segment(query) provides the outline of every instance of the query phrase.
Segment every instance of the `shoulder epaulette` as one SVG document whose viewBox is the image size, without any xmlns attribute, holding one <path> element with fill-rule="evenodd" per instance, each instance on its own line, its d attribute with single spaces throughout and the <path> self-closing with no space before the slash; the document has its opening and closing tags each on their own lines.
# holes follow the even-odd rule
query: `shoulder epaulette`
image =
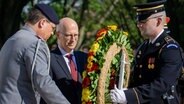
<svg viewBox="0 0 184 104">
<path fill-rule="evenodd" d="M 167 36 L 163 39 L 167 42 L 166 43 L 174 42 L 175 44 L 175 41 L 172 37 L 168 36 Z"/>
<path fill-rule="evenodd" d="M 176 43 L 176 41 L 171 37 L 167 35 L 164 39 L 166 43 L 161 46 L 163 47 L 160 48 L 158 56 L 160 56 L 160 54 L 162 50 L 167 44 L 172 43 L 170 42 Z"/>
</svg>

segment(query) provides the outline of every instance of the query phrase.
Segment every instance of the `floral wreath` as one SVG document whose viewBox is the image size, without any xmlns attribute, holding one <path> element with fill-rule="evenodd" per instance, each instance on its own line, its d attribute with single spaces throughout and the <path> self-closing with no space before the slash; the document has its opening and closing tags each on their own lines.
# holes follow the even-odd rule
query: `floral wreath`
<svg viewBox="0 0 184 104">
<path fill-rule="evenodd" d="M 126 51 L 127 59 L 130 63 L 132 60 L 132 51 L 128 38 L 127 39 L 128 34 L 127 32 L 117 29 L 117 26 L 113 25 L 112 26 L 108 26 L 99 30 L 96 35 L 96 39 L 92 45 L 90 49 L 88 54 L 87 65 L 86 69 L 83 73 L 83 77 L 82 88 L 83 86 L 82 95 L 82 104 L 104 104 L 110 102 L 109 95 L 109 90 L 112 89 L 117 82 L 117 78 L 119 73 L 120 65 L 120 63 L 122 52 L 119 50 L 122 49 Z M 125 76 L 128 81 L 129 76 Z M 127 83 L 125 86 L 127 87 Z M 104 91 L 101 89 L 105 89 Z M 104 75 L 101 74 L 104 73 Z"/>
</svg>

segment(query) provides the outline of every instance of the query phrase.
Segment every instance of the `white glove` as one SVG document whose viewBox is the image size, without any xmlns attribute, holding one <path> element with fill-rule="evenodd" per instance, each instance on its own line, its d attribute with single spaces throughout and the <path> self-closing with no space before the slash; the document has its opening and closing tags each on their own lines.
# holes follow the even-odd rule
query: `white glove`
<svg viewBox="0 0 184 104">
<path fill-rule="evenodd" d="M 112 102 L 117 103 L 123 104 L 127 104 L 127 102 L 123 88 L 122 90 L 119 90 L 116 86 L 115 84 L 114 90 L 113 88 L 110 92 L 110 97 L 112 101 Z"/>
</svg>

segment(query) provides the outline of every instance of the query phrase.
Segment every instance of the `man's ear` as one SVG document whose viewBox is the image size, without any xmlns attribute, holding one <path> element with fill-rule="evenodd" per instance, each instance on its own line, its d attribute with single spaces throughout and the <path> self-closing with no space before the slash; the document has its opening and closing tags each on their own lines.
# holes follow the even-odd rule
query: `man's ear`
<svg viewBox="0 0 184 104">
<path fill-rule="evenodd" d="M 163 18 L 157 18 L 157 26 L 161 25 L 163 20 L 161 19 Z"/>
<path fill-rule="evenodd" d="M 38 27 L 41 28 L 44 26 L 45 22 L 48 22 L 44 19 L 41 19 L 38 23 Z"/>
<path fill-rule="evenodd" d="M 57 30 L 55 33 L 57 38 L 59 38 L 59 35 L 61 35 Z"/>
</svg>

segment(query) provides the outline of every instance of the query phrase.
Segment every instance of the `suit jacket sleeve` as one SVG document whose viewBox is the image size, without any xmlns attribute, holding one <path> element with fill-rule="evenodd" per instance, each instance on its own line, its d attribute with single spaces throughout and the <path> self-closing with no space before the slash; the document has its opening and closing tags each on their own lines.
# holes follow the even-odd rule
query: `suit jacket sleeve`
<svg viewBox="0 0 184 104">
<path fill-rule="evenodd" d="M 34 86 L 39 93 L 48 104 L 69 104 L 68 100 L 66 99 L 55 84 L 55 83 L 50 76 L 48 71 L 50 67 L 49 64 L 50 60 L 48 56 L 51 54 L 48 52 L 48 48 L 45 42 L 43 40 L 40 45 L 36 59 L 36 62 L 35 67 L 33 73 L 33 82 Z M 31 79 L 31 66 L 33 61 L 33 57 L 35 53 L 36 45 L 36 43 L 35 43 L 27 49 L 24 56 L 27 72 L 30 79 Z"/>
</svg>

